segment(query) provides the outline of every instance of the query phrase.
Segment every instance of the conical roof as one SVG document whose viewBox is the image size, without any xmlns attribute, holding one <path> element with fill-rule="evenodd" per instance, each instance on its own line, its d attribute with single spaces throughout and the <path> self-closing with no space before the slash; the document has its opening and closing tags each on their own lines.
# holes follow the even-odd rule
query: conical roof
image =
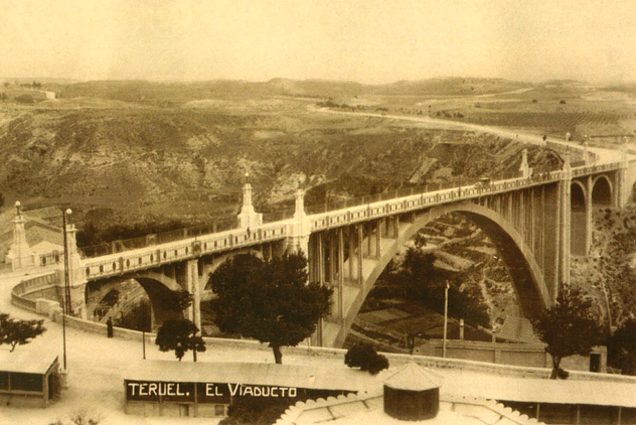
<svg viewBox="0 0 636 425">
<path fill-rule="evenodd" d="M 424 368 L 413 362 L 409 362 L 384 381 L 384 384 L 389 387 L 394 389 L 412 391 L 423 391 L 440 387 L 442 383 L 442 377 L 433 372 Z"/>
</svg>

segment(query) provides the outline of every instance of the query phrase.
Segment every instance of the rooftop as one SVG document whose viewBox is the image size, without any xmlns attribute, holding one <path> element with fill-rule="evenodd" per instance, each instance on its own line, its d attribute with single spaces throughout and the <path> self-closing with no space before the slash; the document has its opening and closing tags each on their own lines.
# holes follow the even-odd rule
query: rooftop
<svg viewBox="0 0 636 425">
<path fill-rule="evenodd" d="M 0 346 L 0 371 L 7 372 L 32 373 L 35 374 L 44 374 L 56 360 L 57 356 L 53 354 L 46 355 L 38 351 L 31 351 L 27 348 L 19 346 L 11 353 L 9 347 L 5 346 Z"/>
<path fill-rule="evenodd" d="M 440 387 L 442 383 L 442 378 L 437 374 L 420 366 L 413 362 L 409 362 L 392 375 L 385 379 L 384 384 L 393 389 L 415 391 L 422 391 Z"/>
<path fill-rule="evenodd" d="M 509 425 L 519 425 L 542 424 L 535 419 L 530 418 L 500 404 L 481 398 L 443 396 L 440 401 L 440 410 L 437 416 L 431 419 L 415 421 L 402 421 L 387 415 L 383 410 L 383 398 L 381 394 L 362 396 L 352 394 L 347 396 L 332 397 L 315 401 L 299 402 L 289 408 L 285 412 L 274 425 L 304 425 L 323 424 L 327 425 L 366 424 L 375 424 L 390 425 L 394 424 L 427 425 L 482 425 L 486 424 Z"/>
</svg>

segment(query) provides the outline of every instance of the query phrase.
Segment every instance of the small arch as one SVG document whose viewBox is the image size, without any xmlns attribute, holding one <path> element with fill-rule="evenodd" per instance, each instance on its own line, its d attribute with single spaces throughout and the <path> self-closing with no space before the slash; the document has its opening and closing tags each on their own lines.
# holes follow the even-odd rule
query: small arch
<svg viewBox="0 0 636 425">
<path fill-rule="evenodd" d="M 571 211 L 586 211 L 586 201 L 587 197 L 584 185 L 578 181 L 573 180 L 571 184 Z"/>
<path fill-rule="evenodd" d="M 592 186 L 592 204 L 596 206 L 597 205 L 603 205 L 605 206 L 612 205 L 613 193 L 613 189 L 612 184 L 609 178 L 605 175 L 599 175 L 593 179 Z"/>
<path fill-rule="evenodd" d="M 579 181 L 573 180 L 571 184 L 570 201 L 570 254 L 583 256 L 587 254 L 588 246 L 588 235 L 587 196 L 585 186 Z"/>
</svg>

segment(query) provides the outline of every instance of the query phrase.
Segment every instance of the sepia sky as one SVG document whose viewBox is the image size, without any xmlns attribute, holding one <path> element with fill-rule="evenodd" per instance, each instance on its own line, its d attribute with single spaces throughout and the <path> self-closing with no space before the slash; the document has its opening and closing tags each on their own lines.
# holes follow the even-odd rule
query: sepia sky
<svg viewBox="0 0 636 425">
<path fill-rule="evenodd" d="M 636 1 L 540 0 L 429 1 L 425 0 L 326 0 L 304 1 L 231 0 L 227 1 L 165 0 L 0 0 L 2 23 L 0 27 L 0 77 L 48 77 L 82 79 L 205 80 L 223 78 L 261 81 L 276 77 L 333 79 L 377 83 L 445 76 L 498 77 L 523 80 L 566 78 L 594 80 L 636 80 Z"/>
</svg>

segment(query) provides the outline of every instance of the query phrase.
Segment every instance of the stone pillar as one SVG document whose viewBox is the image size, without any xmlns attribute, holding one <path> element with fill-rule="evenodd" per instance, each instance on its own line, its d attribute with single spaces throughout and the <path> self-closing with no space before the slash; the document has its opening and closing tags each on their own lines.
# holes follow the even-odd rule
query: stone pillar
<svg viewBox="0 0 636 425">
<path fill-rule="evenodd" d="M 192 305 L 187 310 L 187 316 L 195 325 L 201 331 L 201 315 L 200 304 L 201 302 L 198 259 L 187 260 L 185 277 L 186 281 L 186 289 L 193 297 Z"/>
<path fill-rule="evenodd" d="M 627 152 L 627 138 L 625 138 L 624 142 L 621 146 L 621 163 L 620 167 L 617 171 L 616 181 L 615 198 L 615 205 L 617 208 L 621 208 L 629 201 L 630 195 L 630 189 L 626 183 L 626 176 L 629 165 L 628 157 Z"/>
<path fill-rule="evenodd" d="M 71 294 L 70 308 L 71 314 L 86 319 L 86 313 L 85 294 L 86 276 L 78 249 L 76 239 L 77 229 L 75 225 L 67 223 L 66 229 L 68 264 L 69 287 Z M 62 278 L 62 285 L 64 283 Z"/>
<path fill-rule="evenodd" d="M 309 262 L 309 238 L 311 231 L 311 223 L 304 209 L 304 192 L 300 189 L 296 191 L 295 198 L 295 210 L 293 218 L 291 221 L 288 233 L 290 236 L 287 242 L 295 252 L 302 252 Z"/>
<path fill-rule="evenodd" d="M 347 233 L 348 257 L 349 262 L 348 267 L 348 277 L 349 281 L 353 282 L 355 278 L 356 274 L 356 269 L 355 262 L 356 264 L 355 245 L 355 238 L 356 240 L 355 230 L 354 226 L 349 226 Z"/>
<path fill-rule="evenodd" d="M 560 207 L 559 224 L 559 265 L 558 282 L 553 294 L 553 301 L 558 296 L 560 284 L 569 283 L 570 277 L 570 254 L 571 250 L 570 243 L 570 220 L 571 198 L 571 190 L 572 172 L 570 164 L 570 156 L 566 153 L 564 160 L 562 176 L 559 182 L 559 203 Z"/>
<path fill-rule="evenodd" d="M 336 230 L 335 235 L 333 231 L 329 233 L 329 279 L 330 285 L 334 291 L 334 301 L 332 304 L 332 317 L 338 320 L 338 317 L 340 309 L 339 305 L 341 300 L 340 295 L 340 289 L 338 284 L 337 261 L 337 255 L 338 236 Z"/>
<path fill-rule="evenodd" d="M 381 256 L 381 221 L 376 219 L 375 226 L 375 257 L 379 260 Z"/>
<path fill-rule="evenodd" d="M 585 250 L 586 256 L 589 254 L 592 241 L 593 214 L 592 191 L 593 187 L 592 183 L 594 178 L 590 175 L 586 178 L 585 211 L 586 216 L 585 221 L 586 232 L 585 239 Z"/>
<path fill-rule="evenodd" d="M 357 231 L 357 276 L 358 284 L 362 286 L 364 282 L 363 281 L 363 229 L 361 224 L 356 225 Z"/>
<path fill-rule="evenodd" d="M 527 157 L 527 149 L 524 148 L 522 151 L 522 157 L 521 164 L 519 170 L 522 178 L 526 179 L 530 177 L 532 173 L 532 169 L 529 167 Z"/>
<path fill-rule="evenodd" d="M 256 227 L 262 224 L 262 214 L 256 212 L 252 204 L 252 187 L 250 183 L 246 182 L 243 187 L 243 194 L 242 205 L 241 210 L 238 216 L 239 223 L 239 227 L 246 230 L 252 228 Z M 250 176 L 246 174 L 246 178 Z"/>
<path fill-rule="evenodd" d="M 30 248 L 26 239 L 25 225 L 26 221 L 22 214 L 20 201 L 16 201 L 15 205 L 16 209 L 16 215 L 13 221 L 13 240 L 10 246 L 9 251 L 6 257 L 7 261 L 11 263 L 12 269 L 14 271 L 26 268 L 32 267 L 36 264 L 35 253 Z"/>
<path fill-rule="evenodd" d="M 344 264 L 344 250 L 343 229 L 341 226 L 338 230 L 338 249 L 337 247 L 338 255 L 337 267 L 338 287 L 338 314 L 340 323 L 344 323 L 344 278 L 343 274 Z"/>
<path fill-rule="evenodd" d="M 317 274 L 316 279 L 321 287 L 325 285 L 325 263 L 323 241 L 323 233 L 316 234 L 316 250 L 317 266 L 316 270 Z M 316 337 L 316 345 L 321 346 L 323 345 L 324 321 L 322 317 L 321 317 L 317 326 Z"/>
</svg>

